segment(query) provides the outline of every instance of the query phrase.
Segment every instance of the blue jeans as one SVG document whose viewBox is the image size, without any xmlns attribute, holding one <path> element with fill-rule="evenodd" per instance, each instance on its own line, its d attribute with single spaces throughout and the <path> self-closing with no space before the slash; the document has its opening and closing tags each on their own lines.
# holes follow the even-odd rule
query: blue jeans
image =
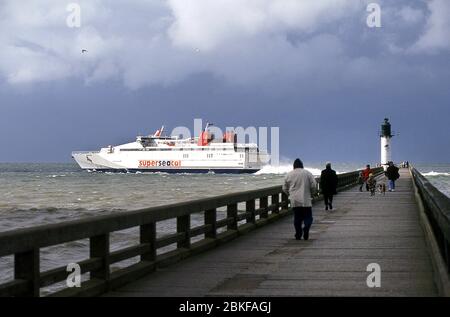
<svg viewBox="0 0 450 317">
<path fill-rule="evenodd" d="M 301 239 L 303 235 L 306 240 L 309 236 L 309 230 L 311 226 L 313 221 L 312 212 L 312 207 L 293 207 L 294 215 L 294 224 L 296 233 L 295 235 L 296 239 Z M 303 226 L 304 223 L 304 228 Z"/>
<path fill-rule="evenodd" d="M 391 190 L 395 189 L 395 180 L 388 180 L 388 189 Z"/>
</svg>

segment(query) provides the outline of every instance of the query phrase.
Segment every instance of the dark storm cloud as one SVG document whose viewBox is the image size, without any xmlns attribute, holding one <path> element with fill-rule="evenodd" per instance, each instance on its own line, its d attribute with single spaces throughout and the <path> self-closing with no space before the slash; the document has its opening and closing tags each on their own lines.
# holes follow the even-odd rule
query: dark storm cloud
<svg viewBox="0 0 450 317">
<path fill-rule="evenodd" d="M 424 160 L 448 160 L 450 153 L 446 119 L 449 115 L 450 43 L 449 2 L 444 0 L 416 1 L 379 1 L 382 11 L 382 27 L 373 29 L 366 26 L 366 1 L 343 0 L 303 1 L 292 0 L 228 1 L 180 0 L 158 1 L 78 1 L 82 9 L 82 26 L 77 30 L 66 27 L 66 3 L 54 0 L 16 1 L 7 0 L 0 3 L 0 76 L 1 146 L 12 150 L 2 152 L 0 160 L 64 160 L 71 149 L 96 148 L 107 143 L 115 143 L 164 123 L 174 125 L 189 125 L 195 117 L 209 118 L 217 124 L 230 125 L 281 126 L 281 152 L 286 156 L 295 156 L 298 151 L 309 153 L 309 157 L 348 160 L 348 155 L 357 160 L 376 160 L 378 151 L 376 132 L 383 116 L 391 116 L 394 124 L 403 132 L 397 139 L 397 154 Z M 23 145 L 29 134 L 33 134 L 34 156 L 29 157 Z M 423 128 L 433 135 L 431 143 L 421 132 Z M 86 47 L 88 54 L 80 53 Z"/>
</svg>

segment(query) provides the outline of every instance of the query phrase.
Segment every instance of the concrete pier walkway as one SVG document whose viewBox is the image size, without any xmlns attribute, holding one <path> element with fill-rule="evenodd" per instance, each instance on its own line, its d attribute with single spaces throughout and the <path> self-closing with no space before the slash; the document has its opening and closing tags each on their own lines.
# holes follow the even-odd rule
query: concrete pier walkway
<svg viewBox="0 0 450 317">
<path fill-rule="evenodd" d="M 322 202 L 318 202 L 313 209 L 314 221 L 309 241 L 295 241 L 292 215 L 275 223 L 261 228 L 217 248 L 187 259 L 165 269 L 160 269 L 144 278 L 123 287 L 113 292 L 106 293 L 105 296 L 438 296 L 434 283 L 431 259 L 427 251 L 424 235 L 419 222 L 419 211 L 414 199 L 412 180 L 408 170 L 401 170 L 401 177 L 397 183 L 397 191 L 371 197 L 367 192 L 360 192 L 355 188 L 339 193 L 335 198 L 335 211 L 324 212 Z M 378 263 L 381 268 L 381 288 L 368 288 L 366 281 L 369 274 L 366 266 L 371 263 Z"/>
</svg>

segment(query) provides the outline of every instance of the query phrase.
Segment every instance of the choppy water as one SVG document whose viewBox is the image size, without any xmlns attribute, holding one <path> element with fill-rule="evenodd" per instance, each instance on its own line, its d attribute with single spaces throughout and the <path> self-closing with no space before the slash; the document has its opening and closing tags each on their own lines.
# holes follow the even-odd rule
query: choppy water
<svg viewBox="0 0 450 317">
<path fill-rule="evenodd" d="M 275 167 L 268 166 L 256 174 L 250 175 L 198 174 L 144 174 L 89 173 L 79 169 L 76 164 L 34 164 L 0 163 L 0 232 L 18 228 L 57 222 L 95 215 L 118 212 L 184 201 L 282 184 L 284 176 L 291 168 L 291 163 Z M 41 250 L 41 271 L 88 258 L 88 240 L 83 240 Z M 415 166 L 440 190 L 450 196 L 450 164 L 424 164 Z M 112 251 L 138 242 L 138 233 L 136 228 L 111 234 Z M 0 282 L 11 279 L 13 274 L 12 256 L 0 258 Z M 160 235 L 174 232 L 176 227 L 173 220 L 159 223 L 157 228 Z M 336 164 L 332 167 L 341 173 L 362 168 L 364 164 L 351 163 L 347 164 Z M 306 167 L 314 174 L 319 175 L 324 163 L 305 163 Z M 201 225 L 203 220 L 201 215 L 192 215 L 192 226 Z M 49 288 L 44 292 L 62 287 L 57 285 Z"/>
<path fill-rule="evenodd" d="M 0 168 L 0 231 L 66 220 L 104 213 L 124 211 L 184 201 L 281 184 L 284 174 L 290 169 L 290 165 L 273 168 L 269 166 L 262 170 L 257 175 L 187 174 L 144 173 L 140 174 L 112 173 L 89 173 L 80 169 L 76 164 L 11 164 L 1 163 Z M 344 165 L 335 167 L 346 171 L 360 166 Z M 314 174 L 320 173 L 319 165 L 310 167 Z"/>
<path fill-rule="evenodd" d="M 422 173 L 423 177 L 424 176 L 438 189 L 445 194 L 450 197 L 450 164 L 444 164 L 418 164 L 414 166 Z"/>
<path fill-rule="evenodd" d="M 117 212 L 196 199 L 281 184 L 284 176 L 291 168 L 290 163 L 275 167 L 267 166 L 256 174 L 233 175 L 229 174 L 186 174 L 144 173 L 140 174 L 96 173 L 89 173 L 80 169 L 76 164 L 58 164 L 0 163 L 0 232 L 16 228 L 56 222 L 105 213 Z M 420 164 L 415 166 L 441 191 L 450 196 L 450 164 Z M 339 172 L 345 172 L 362 168 L 365 164 L 347 163 L 332 166 Z M 324 163 L 304 164 L 315 175 L 319 175 Z"/>
</svg>

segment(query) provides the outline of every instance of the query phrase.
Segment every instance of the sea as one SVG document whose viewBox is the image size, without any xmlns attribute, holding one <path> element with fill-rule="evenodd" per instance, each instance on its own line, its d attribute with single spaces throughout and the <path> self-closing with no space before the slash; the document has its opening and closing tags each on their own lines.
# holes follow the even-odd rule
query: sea
<svg viewBox="0 0 450 317">
<path fill-rule="evenodd" d="M 220 195 L 282 184 L 285 174 L 292 169 L 291 163 L 284 163 L 277 166 L 267 166 L 255 174 L 177 174 L 155 173 L 108 173 L 88 172 L 80 169 L 77 164 L 67 163 L 0 163 L 0 232 L 22 228 L 71 220 L 103 214 L 118 213 L 126 211 Z M 88 239 L 41 250 L 41 270 L 51 269 L 68 263 L 82 260 L 88 257 Z M 430 182 L 450 198 L 450 163 L 447 164 L 418 164 L 414 165 Z M 114 233 L 111 237 L 112 250 L 128 246 L 136 242 L 138 238 L 137 228 Z M 12 256 L 0 258 L 0 282 L 10 280 L 13 274 Z M 336 163 L 332 166 L 339 174 L 363 168 L 366 163 Z M 158 236 L 174 232 L 176 226 L 174 221 L 158 222 Z M 325 162 L 305 162 L 305 167 L 317 176 L 324 167 Z M 192 226 L 203 224 L 202 215 L 192 216 Z M 57 285 L 43 290 L 43 294 L 63 286 Z"/>
</svg>

